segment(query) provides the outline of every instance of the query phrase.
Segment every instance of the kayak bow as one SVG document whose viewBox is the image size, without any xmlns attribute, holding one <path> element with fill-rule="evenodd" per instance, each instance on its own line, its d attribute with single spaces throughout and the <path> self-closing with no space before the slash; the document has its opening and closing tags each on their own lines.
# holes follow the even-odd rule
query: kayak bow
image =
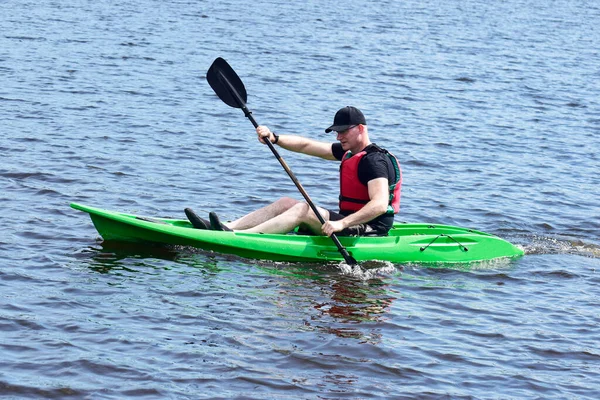
<svg viewBox="0 0 600 400">
<path fill-rule="evenodd" d="M 342 256 L 328 236 L 314 236 L 295 234 L 270 234 L 229 232 L 194 229 L 189 221 L 183 220 L 145 217 L 110 211 L 73 203 L 71 207 L 89 214 L 99 234 L 107 241 L 151 242 L 166 245 L 179 245 L 188 246 L 255 259 L 279 261 L 344 261 Z M 464 263 L 489 260 L 506 257 L 518 257 L 524 254 L 523 250 L 496 236 L 475 230 L 445 225 L 436 225 L 421 223 L 395 223 L 388 236 L 364 237 L 339 237 L 341 244 L 346 248 L 353 258 L 359 261 L 374 260 L 389 261 L 395 263 Z"/>
</svg>

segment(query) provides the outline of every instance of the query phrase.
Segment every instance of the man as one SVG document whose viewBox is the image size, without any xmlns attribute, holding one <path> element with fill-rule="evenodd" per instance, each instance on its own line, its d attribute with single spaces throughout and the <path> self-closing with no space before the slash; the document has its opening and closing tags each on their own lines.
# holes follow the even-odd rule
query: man
<svg viewBox="0 0 600 400">
<path fill-rule="evenodd" d="M 357 235 L 386 235 L 393 224 L 394 216 L 399 210 L 402 175 L 398 161 L 392 154 L 370 142 L 365 118 L 362 112 L 354 107 L 348 106 L 339 110 L 334 117 L 334 123 L 325 132 L 336 131 L 338 143 L 326 143 L 295 135 L 276 135 L 265 126 L 259 126 L 256 130 L 259 140 L 263 143 L 268 140 L 284 149 L 330 160 L 342 161 L 340 169 L 340 212 L 317 208 L 326 222 L 322 225 L 307 203 L 290 198 L 282 198 L 275 202 L 227 224 L 221 223 L 216 213 L 210 213 L 210 223 L 196 216 L 187 208 L 186 213 L 196 227 L 217 230 L 232 230 L 244 232 L 286 233 L 298 227 L 316 234 L 330 235 L 335 232 L 342 236 Z"/>
</svg>

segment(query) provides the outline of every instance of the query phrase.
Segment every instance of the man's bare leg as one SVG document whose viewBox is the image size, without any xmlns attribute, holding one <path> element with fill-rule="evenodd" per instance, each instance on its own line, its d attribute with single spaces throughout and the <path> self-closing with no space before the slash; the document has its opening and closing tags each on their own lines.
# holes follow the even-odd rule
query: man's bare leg
<svg viewBox="0 0 600 400">
<path fill-rule="evenodd" d="M 244 232 L 265 233 L 286 233 L 291 231 L 296 227 L 302 225 L 316 234 L 321 234 L 321 223 L 307 203 L 298 202 L 297 204 L 285 211 L 251 228 L 244 230 Z M 318 207 L 319 212 L 326 221 L 329 219 L 329 211 Z"/>
<path fill-rule="evenodd" d="M 250 213 L 234 221 L 227 223 L 226 226 L 234 230 L 248 230 L 262 224 L 266 221 L 270 220 L 285 212 L 301 202 L 295 199 L 287 197 L 284 197 L 271 204 Z"/>
</svg>

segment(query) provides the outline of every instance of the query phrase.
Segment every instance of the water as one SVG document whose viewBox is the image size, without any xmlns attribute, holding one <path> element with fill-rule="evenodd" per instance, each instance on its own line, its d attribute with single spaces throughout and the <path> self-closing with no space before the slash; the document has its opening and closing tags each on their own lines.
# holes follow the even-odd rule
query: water
<svg viewBox="0 0 600 400">
<path fill-rule="evenodd" d="M 32 2 L 8 0 L 0 3 L 0 167 L 2 226 L 0 233 L 0 398 L 255 398 L 259 399 L 376 398 L 597 398 L 600 390 L 600 317 L 597 306 L 600 293 L 600 178 L 599 36 L 600 8 L 592 1 L 509 0 L 504 2 L 464 1 L 345 2 L 221 1 Z M 223 104 L 205 82 L 205 72 L 217 56 L 225 57 L 245 81 L 254 118 L 281 133 L 296 133 L 331 140 L 323 131 L 338 108 L 352 103 L 365 111 L 373 140 L 396 153 L 404 168 L 403 202 L 399 221 L 423 221 L 467 226 L 497 234 L 525 248 L 526 256 L 516 261 L 486 263 L 465 268 L 431 268 L 373 262 L 355 269 L 333 264 L 279 264 L 244 259 L 190 249 L 165 249 L 102 243 L 87 216 L 68 208 L 70 201 L 152 216 L 183 217 L 183 208 L 190 207 L 201 213 L 217 209 L 224 218 L 234 218 L 278 197 L 298 193 L 269 151 L 258 143 L 244 114 Z M 281 152 L 316 204 L 334 208 L 337 165 Z"/>
</svg>

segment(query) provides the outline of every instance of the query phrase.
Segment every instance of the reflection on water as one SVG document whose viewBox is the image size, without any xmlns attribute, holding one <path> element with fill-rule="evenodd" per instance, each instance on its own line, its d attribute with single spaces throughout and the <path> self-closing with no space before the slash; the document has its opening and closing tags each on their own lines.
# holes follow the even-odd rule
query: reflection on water
<svg viewBox="0 0 600 400">
<path fill-rule="evenodd" d="M 332 282 L 330 286 L 326 288 L 330 296 L 328 301 L 317 304 L 313 307 L 322 313 L 330 316 L 343 323 L 348 323 L 366 321 L 379 321 L 391 304 L 396 298 L 388 294 L 389 287 L 380 279 L 374 279 L 368 282 L 345 278 Z"/>
<path fill-rule="evenodd" d="M 381 335 L 373 324 L 384 321 L 393 301 L 397 299 L 390 285 L 391 278 L 399 272 L 391 263 L 371 262 L 348 270 L 345 265 L 333 263 L 318 264 L 314 263 L 295 263 L 256 261 L 252 268 L 247 269 L 247 259 L 185 247 L 170 247 L 131 243 L 103 241 L 98 247 L 87 248 L 89 270 L 103 274 L 121 275 L 156 274 L 163 270 L 188 269 L 185 275 L 190 276 L 190 268 L 200 276 L 206 274 L 217 275 L 223 271 L 232 272 L 235 264 L 241 267 L 232 274 L 218 279 L 231 280 L 225 283 L 233 287 L 240 282 L 239 274 L 245 274 L 243 280 L 260 287 L 261 299 L 271 299 L 272 305 L 287 315 L 305 314 L 299 318 L 304 322 L 304 329 L 313 329 L 345 338 L 353 338 L 372 343 L 381 341 Z M 249 297 L 248 302 L 256 301 Z"/>
<path fill-rule="evenodd" d="M 384 275 L 382 267 L 376 274 L 381 276 L 365 279 L 368 270 L 363 270 L 357 275 L 351 275 L 339 264 L 301 264 L 283 263 L 268 265 L 264 262 L 259 268 L 266 273 L 283 279 L 277 281 L 275 304 L 284 315 L 293 315 L 298 319 L 303 321 L 303 330 L 314 330 L 344 338 L 354 338 L 363 342 L 376 343 L 381 340 L 381 334 L 378 330 L 378 323 L 384 322 L 393 302 L 397 297 L 390 285 L 398 271 L 395 267 L 386 266 L 388 274 Z"/>
<path fill-rule="evenodd" d="M 147 243 L 137 243 L 113 241 L 104 241 L 97 247 L 90 247 L 84 252 L 89 254 L 89 268 L 95 272 L 108 273 L 118 270 L 143 273 L 153 266 L 152 259 L 173 262 L 184 265 L 195 267 L 201 266 L 203 270 L 215 273 L 220 271 L 218 264 L 214 259 L 214 253 L 191 248 L 167 246 Z M 166 263 L 159 268 L 168 270 L 173 268 L 173 263 Z M 139 269 L 133 269 L 136 264 Z"/>
</svg>

